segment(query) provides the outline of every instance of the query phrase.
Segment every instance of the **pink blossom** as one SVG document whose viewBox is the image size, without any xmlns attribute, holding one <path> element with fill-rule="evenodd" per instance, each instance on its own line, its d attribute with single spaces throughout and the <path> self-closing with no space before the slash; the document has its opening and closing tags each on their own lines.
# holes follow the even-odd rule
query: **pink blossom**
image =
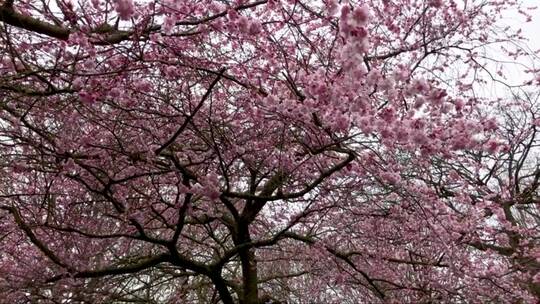
<svg viewBox="0 0 540 304">
<path fill-rule="evenodd" d="M 383 81 L 378 84 L 382 90 L 388 91 L 394 88 L 395 84 L 394 80 L 391 78 L 387 78 L 383 80 Z"/>
<path fill-rule="evenodd" d="M 409 137 L 410 134 L 408 129 L 400 125 L 401 126 L 396 126 L 396 128 L 394 130 L 395 136 L 396 134 L 396 139 L 402 142 L 406 141 L 410 138 Z"/>
<path fill-rule="evenodd" d="M 369 10 L 366 6 L 362 6 L 354 9 L 351 17 L 355 24 L 359 26 L 363 26 L 367 24 L 369 17 Z"/>
<path fill-rule="evenodd" d="M 262 32 L 263 29 L 261 23 L 256 20 L 251 20 L 249 27 L 249 34 L 254 36 L 257 35 Z"/>
<path fill-rule="evenodd" d="M 335 125 L 336 129 L 340 131 L 344 131 L 348 129 L 350 123 L 348 117 L 342 114 L 339 114 L 335 119 Z"/>
<path fill-rule="evenodd" d="M 380 174 L 380 177 L 385 181 L 392 185 L 396 185 L 400 183 L 401 179 L 401 177 L 399 174 L 392 172 L 384 172 Z"/>
<path fill-rule="evenodd" d="M 149 81 L 142 79 L 140 79 L 133 82 L 133 87 L 134 85 L 135 90 L 142 93 L 151 91 L 152 87 L 152 85 Z"/>
<path fill-rule="evenodd" d="M 394 76 L 396 80 L 403 81 L 407 80 L 407 79 L 409 76 L 410 71 L 409 70 L 405 65 L 398 65 L 398 69 L 394 71 Z"/>
<path fill-rule="evenodd" d="M 470 145 L 471 147 L 471 141 L 469 137 L 464 134 L 458 134 L 451 140 L 452 148 L 456 150 L 460 150 L 468 148 Z"/>
<path fill-rule="evenodd" d="M 456 99 L 454 103 L 455 105 L 456 111 L 458 111 L 458 112 L 462 110 L 465 104 L 463 100 L 459 98 L 457 99 Z"/>
<path fill-rule="evenodd" d="M 395 108 L 391 106 L 387 106 L 387 107 L 383 109 L 379 115 L 386 123 L 390 123 L 396 120 L 396 112 Z"/>
<path fill-rule="evenodd" d="M 245 16 L 240 16 L 240 17 L 236 19 L 235 24 L 238 28 L 240 32 L 249 33 L 250 23 L 249 19 Z"/>
<path fill-rule="evenodd" d="M 334 16 L 338 11 L 339 7 L 338 1 L 336 0 L 329 0 L 327 4 L 327 9 L 328 13 L 330 16 Z"/>
<path fill-rule="evenodd" d="M 113 88 L 109 91 L 109 96 L 113 97 L 114 98 L 118 98 L 121 94 L 121 90 L 119 88 L 115 87 Z"/>
<path fill-rule="evenodd" d="M 240 16 L 236 10 L 231 9 L 227 11 L 227 15 L 229 20 L 233 21 L 237 20 Z"/>
<path fill-rule="evenodd" d="M 368 135 L 373 132 L 373 123 L 372 118 L 365 116 L 363 117 L 361 117 L 358 122 L 359 124 L 359 126 L 363 133 L 367 134 Z"/>
<path fill-rule="evenodd" d="M 417 130 L 412 133 L 412 140 L 415 144 L 420 145 L 426 145 L 428 142 L 428 137 L 421 131 Z"/>
<path fill-rule="evenodd" d="M 95 9 L 99 9 L 100 7 L 100 0 L 91 0 L 91 2 L 92 4 Z"/>
<path fill-rule="evenodd" d="M 129 20 L 131 18 L 135 11 L 135 6 L 134 8 L 133 0 L 116 0 L 116 10 L 118 13 L 121 19 L 125 20 Z"/>
<path fill-rule="evenodd" d="M 350 14 L 351 10 L 349 6 L 348 5 L 344 5 L 341 7 L 340 18 L 342 21 L 346 21 L 348 18 Z"/>
<path fill-rule="evenodd" d="M 413 93 L 423 93 L 428 91 L 430 87 L 428 83 L 427 83 L 425 79 L 414 79 L 412 85 L 411 84 L 411 89 Z"/>
<path fill-rule="evenodd" d="M 368 74 L 366 78 L 366 83 L 369 85 L 374 85 L 378 84 L 381 79 L 382 79 L 382 75 L 379 69 L 374 68 L 368 72 Z M 383 89 L 385 89 L 384 87 Z"/>
<path fill-rule="evenodd" d="M 81 89 L 83 87 L 84 83 L 84 82 L 83 78 L 78 77 L 73 80 L 72 85 L 74 89 Z"/>
<path fill-rule="evenodd" d="M 218 301 L 233 303 L 238 301 L 340 303 L 537 303 L 529 284 L 540 281 L 530 260 L 539 258 L 533 204 L 522 203 L 533 184 L 536 152 L 525 153 L 527 145 L 539 145 L 533 130 L 540 127 L 535 99 L 511 102 L 482 89 L 499 67 L 485 63 L 485 42 L 519 40 L 512 29 L 500 31 L 495 23 L 506 9 L 518 9 L 513 0 L 487 1 L 397 0 L 256 1 L 120 0 L 58 1 L 58 11 L 35 0 L 15 0 L 15 13 L 1 19 L 2 42 L 0 86 L 0 297 L 4 303 L 73 302 L 109 303 L 144 296 L 145 302 L 184 303 Z M 497 57 L 510 56 L 515 63 L 538 59 L 516 50 L 500 50 Z M 117 30 L 97 33 L 104 22 Z M 152 285 L 134 283 L 153 276 Z M 538 75 L 539 69 L 531 68 L 528 75 Z M 174 276 L 188 272 L 186 279 Z"/>
<path fill-rule="evenodd" d="M 429 0 L 429 5 L 433 7 L 438 8 L 442 7 L 443 3 L 443 0 Z"/>
<path fill-rule="evenodd" d="M 420 109 L 425 102 L 426 101 L 424 97 L 422 96 L 418 96 L 418 98 L 417 96 L 413 105 L 414 108 L 416 109 Z"/>
<path fill-rule="evenodd" d="M 427 98 L 430 101 L 434 104 L 438 105 L 442 104 L 442 103 L 444 99 L 447 95 L 447 92 L 444 90 L 440 89 L 436 89 L 431 91 Z"/>
<path fill-rule="evenodd" d="M 87 92 L 88 91 L 83 90 L 79 92 L 79 96 L 81 100 L 82 101 L 87 104 L 92 104 L 95 102 L 96 98 L 95 94 Z"/>
<path fill-rule="evenodd" d="M 388 127 L 386 127 L 381 130 L 380 129 L 380 133 L 383 139 L 393 139 L 395 136 L 396 135 L 392 129 Z"/>
<path fill-rule="evenodd" d="M 497 152 L 498 148 L 499 150 L 500 145 L 497 141 L 492 139 L 493 140 L 489 140 L 485 145 L 485 150 L 492 154 Z"/>
<path fill-rule="evenodd" d="M 171 34 L 172 31 L 175 25 L 176 20 L 174 19 L 177 19 L 172 16 L 167 16 L 164 21 L 162 27 L 163 31 L 167 34 Z"/>
</svg>

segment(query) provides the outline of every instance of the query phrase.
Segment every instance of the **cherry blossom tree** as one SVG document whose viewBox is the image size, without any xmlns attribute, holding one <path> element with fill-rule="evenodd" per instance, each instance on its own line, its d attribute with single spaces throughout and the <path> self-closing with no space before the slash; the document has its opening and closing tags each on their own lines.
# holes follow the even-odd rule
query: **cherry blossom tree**
<svg viewBox="0 0 540 304">
<path fill-rule="evenodd" d="M 528 54 L 511 42 L 522 40 L 519 30 L 496 28 L 504 10 L 514 8 L 528 20 L 530 11 L 513 1 L 371 0 L 360 1 L 252 0 L 149 1 L 119 0 L 4 0 L 0 2 L 0 273 L 0 297 L 7 303 L 535 303 L 540 297 L 538 234 L 539 230 L 538 103 L 530 94 L 510 104 L 478 93 L 479 86 L 504 80 L 504 73 L 491 68 L 488 48 L 503 46 L 503 54 L 519 59 Z"/>
</svg>

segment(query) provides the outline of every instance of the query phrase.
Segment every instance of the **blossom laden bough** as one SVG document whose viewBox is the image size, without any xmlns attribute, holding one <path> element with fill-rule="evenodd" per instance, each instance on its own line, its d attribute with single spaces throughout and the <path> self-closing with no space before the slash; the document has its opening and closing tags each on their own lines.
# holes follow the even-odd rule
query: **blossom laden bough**
<svg viewBox="0 0 540 304">
<path fill-rule="evenodd" d="M 141 1 L 133 0 L 59 1 L 9 0 L 0 2 L 0 176 L 0 295 L 7 302 L 79 303 L 125 302 L 210 303 L 365 303 L 535 303 L 540 295 L 538 276 L 538 194 L 540 171 L 535 160 L 538 144 L 538 103 L 529 92 L 507 105 L 502 98 L 479 97 L 478 87 L 507 76 L 498 65 L 492 72 L 484 57 L 485 47 L 520 38 L 519 31 L 496 34 L 495 22 L 505 9 L 520 8 L 512 0 L 462 4 L 452 1 L 421 0 L 315 1 Z M 525 56 L 524 51 L 508 49 L 507 56 Z"/>
</svg>

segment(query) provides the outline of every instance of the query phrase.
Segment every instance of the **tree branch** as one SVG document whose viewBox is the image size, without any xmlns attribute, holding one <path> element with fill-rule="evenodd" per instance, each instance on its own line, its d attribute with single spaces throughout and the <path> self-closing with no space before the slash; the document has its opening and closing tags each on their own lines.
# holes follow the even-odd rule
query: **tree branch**
<svg viewBox="0 0 540 304">
<path fill-rule="evenodd" d="M 9 2 L 5 2 L 7 3 L 1 6 L 0 7 L 0 21 L 13 26 L 49 36 L 63 40 L 67 40 L 71 32 L 70 30 L 62 27 L 42 21 L 33 17 L 21 14 L 15 11 L 11 5 L 5 5 Z"/>
<path fill-rule="evenodd" d="M 50 249 L 42 242 L 37 237 L 32 230 L 24 221 L 21 216 L 19 212 L 16 208 L 5 206 L 0 206 L 0 208 L 7 211 L 13 215 L 15 222 L 24 232 L 33 244 L 41 250 L 43 254 L 56 264 L 64 268 L 71 269 L 68 265 L 61 261 L 61 259 Z"/>
<path fill-rule="evenodd" d="M 198 104 L 195 108 L 192 113 L 188 115 L 183 123 L 171 138 L 164 143 L 164 144 L 154 151 L 156 155 L 158 155 L 174 142 L 179 135 L 183 132 L 189 123 L 197 113 L 210 95 L 213 89 L 217 84 L 222 77 L 226 69 L 221 69 L 216 77 L 210 85 Z"/>
</svg>

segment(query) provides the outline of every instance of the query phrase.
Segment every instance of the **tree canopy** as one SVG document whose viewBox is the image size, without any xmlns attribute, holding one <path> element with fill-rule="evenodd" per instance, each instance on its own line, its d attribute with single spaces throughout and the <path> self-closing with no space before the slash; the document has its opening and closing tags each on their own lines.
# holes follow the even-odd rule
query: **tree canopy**
<svg viewBox="0 0 540 304">
<path fill-rule="evenodd" d="M 157 1 L 113 0 L 4 0 L 0 2 L 0 272 L 0 298 L 3 303 L 534 303 L 540 299 L 540 170 L 538 148 L 540 123 L 539 74 L 522 58 L 537 59 L 522 47 L 520 29 L 500 28 L 500 18 L 511 8 L 525 21 L 532 12 L 515 1 L 369 0 L 161 0 Z M 531 81 L 513 83 L 497 56 L 514 61 Z M 486 91 L 493 84 L 503 85 L 509 94 L 503 97 Z"/>
</svg>

